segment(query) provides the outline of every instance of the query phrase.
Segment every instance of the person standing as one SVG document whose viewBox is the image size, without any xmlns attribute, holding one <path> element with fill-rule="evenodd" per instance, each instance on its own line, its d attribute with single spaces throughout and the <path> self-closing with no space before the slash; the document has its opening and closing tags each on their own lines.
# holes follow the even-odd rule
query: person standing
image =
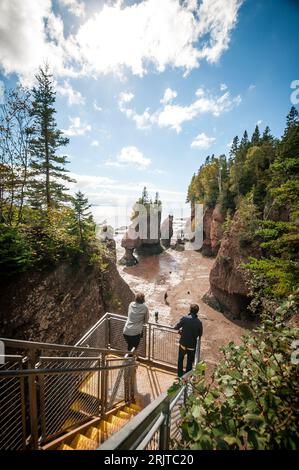
<svg viewBox="0 0 299 470">
<path fill-rule="evenodd" d="M 143 330 L 143 325 L 148 322 L 149 316 L 149 311 L 147 306 L 145 303 L 145 297 L 143 293 L 138 293 L 135 297 L 135 301 L 131 302 L 128 309 L 128 317 L 124 327 L 123 334 L 128 347 L 128 351 L 131 351 L 133 347 L 137 348 L 140 342 Z"/>
<path fill-rule="evenodd" d="M 195 357 L 197 338 L 200 339 L 203 333 L 203 328 L 201 320 L 198 318 L 199 306 L 196 304 L 190 304 L 190 311 L 188 315 L 182 317 L 178 323 L 176 324 L 174 328 L 177 329 L 180 336 L 178 358 L 178 377 L 182 377 L 184 374 L 183 367 L 183 363 L 185 355 L 187 354 L 187 364 L 185 373 L 189 372 L 192 368 Z"/>
</svg>

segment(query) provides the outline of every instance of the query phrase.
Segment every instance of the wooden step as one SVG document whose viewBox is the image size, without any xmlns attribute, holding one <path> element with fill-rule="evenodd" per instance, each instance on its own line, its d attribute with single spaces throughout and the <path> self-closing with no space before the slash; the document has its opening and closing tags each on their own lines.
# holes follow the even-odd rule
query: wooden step
<svg viewBox="0 0 299 470">
<path fill-rule="evenodd" d="M 92 426 L 85 432 L 85 436 L 90 439 L 97 442 L 98 443 L 102 442 L 104 439 L 105 433 L 98 428 L 93 426 Z"/>
<path fill-rule="evenodd" d="M 66 444 L 62 443 L 59 447 L 58 450 L 72 450 L 70 451 L 74 450 L 74 449 Z"/>
<path fill-rule="evenodd" d="M 141 410 L 141 407 L 140 406 L 133 403 L 132 402 L 129 406 L 130 408 L 138 412 L 142 411 Z"/>
<path fill-rule="evenodd" d="M 79 392 L 98 398 L 99 392 L 99 373 L 97 372 L 92 372 L 94 373 L 89 374 L 85 380 L 82 383 L 79 388 Z"/>
<path fill-rule="evenodd" d="M 125 412 L 131 416 L 132 417 L 136 415 L 137 413 L 138 415 L 138 411 L 137 411 L 133 409 L 128 406 L 125 406 L 124 408 L 124 412 Z"/>
<path fill-rule="evenodd" d="M 117 417 L 128 420 L 131 419 L 132 415 L 122 410 L 120 411 L 118 411 L 116 415 Z"/>
<path fill-rule="evenodd" d="M 96 441 L 92 440 L 81 434 L 78 434 L 71 443 L 71 447 L 76 450 L 94 450 L 98 447 L 98 443 Z"/>
</svg>

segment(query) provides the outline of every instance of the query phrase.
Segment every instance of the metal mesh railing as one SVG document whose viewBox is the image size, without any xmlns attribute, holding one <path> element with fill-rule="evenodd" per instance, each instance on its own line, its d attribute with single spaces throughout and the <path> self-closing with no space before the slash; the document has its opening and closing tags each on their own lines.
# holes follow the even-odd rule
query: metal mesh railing
<svg viewBox="0 0 299 470">
<path fill-rule="evenodd" d="M 124 339 L 123 332 L 124 326 L 127 319 L 126 317 L 121 318 L 121 316 L 109 315 L 108 319 L 109 337 L 109 344 L 111 348 L 126 350 L 127 348 L 127 344 Z M 143 358 L 145 358 L 147 353 L 147 341 L 146 326 L 143 329 L 143 334 L 138 347 L 138 355 Z"/>
<path fill-rule="evenodd" d="M 177 331 L 170 328 L 163 327 L 152 325 L 150 330 L 151 338 L 151 361 L 163 363 L 169 365 L 176 366 L 177 362 L 178 346 L 178 336 Z"/>
<path fill-rule="evenodd" d="M 28 447 L 35 449 L 65 432 L 86 422 L 93 418 L 102 416 L 113 406 L 123 400 L 130 401 L 133 389 L 132 384 L 136 362 L 135 355 L 127 359 L 124 351 L 96 347 L 102 339 L 103 333 L 102 326 L 107 329 L 105 323 L 92 329 L 79 346 L 58 345 L 45 343 L 38 343 L 7 339 L 1 339 L 7 348 L 21 351 L 23 355 L 4 356 L 6 361 L 0 368 L 0 449 L 23 449 Z M 44 351 L 50 352 L 50 356 L 40 355 Z M 101 343 L 106 347 L 106 339 Z"/>
<path fill-rule="evenodd" d="M 46 441 L 53 438 L 62 432 L 67 430 L 73 426 L 82 424 L 92 417 L 100 415 L 100 375 L 99 371 L 90 372 L 84 371 L 69 372 L 66 370 L 74 368 L 79 369 L 100 367 L 100 358 L 80 358 L 61 358 L 57 359 L 47 358 L 41 358 L 38 366 L 42 369 L 56 369 L 67 372 L 39 376 L 40 398 L 42 441 Z"/>
<path fill-rule="evenodd" d="M 25 384 L 24 377 L 19 377 L 1 378 L 0 376 L 0 449 L 7 450 L 19 450 L 24 449 L 26 444 L 25 440 L 26 432 L 25 409 L 26 408 L 25 397 Z M 22 356 L 6 356 L 6 362 L 0 365 L 0 370 L 17 370 L 22 368 Z"/>
<path fill-rule="evenodd" d="M 76 343 L 76 346 L 92 347 L 97 348 L 107 348 L 109 340 L 108 323 L 108 318 L 106 314 Z"/>
</svg>

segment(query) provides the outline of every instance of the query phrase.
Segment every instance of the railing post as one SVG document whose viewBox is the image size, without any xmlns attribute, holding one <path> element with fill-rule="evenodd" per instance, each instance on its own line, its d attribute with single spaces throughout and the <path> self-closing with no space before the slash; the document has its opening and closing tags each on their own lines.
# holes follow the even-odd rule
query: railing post
<svg viewBox="0 0 299 470">
<path fill-rule="evenodd" d="M 128 398 L 130 402 L 133 402 L 135 399 L 136 378 L 136 371 L 135 360 L 133 356 L 132 358 L 130 358 L 131 365 L 129 369 L 129 381 Z"/>
<path fill-rule="evenodd" d="M 148 360 L 151 361 L 152 349 L 152 333 L 151 324 L 148 324 Z"/>
<path fill-rule="evenodd" d="M 194 364 L 196 365 L 200 360 L 200 354 L 201 344 L 201 340 L 199 339 L 197 339 L 196 347 L 195 358 Z"/>
<path fill-rule="evenodd" d="M 103 369 L 101 371 L 101 414 L 102 418 L 104 416 L 106 412 L 107 402 L 107 371 Z M 106 365 L 106 357 L 105 353 L 102 353 L 102 367 L 104 368 Z"/>
<path fill-rule="evenodd" d="M 23 446 L 24 451 L 26 448 L 26 422 L 26 405 L 25 386 L 25 379 L 24 377 L 20 377 L 20 386 L 21 396 L 22 416 L 22 428 Z M 20 370 L 21 369 L 22 371 L 23 367 L 23 363 L 21 362 Z"/>
<path fill-rule="evenodd" d="M 107 319 L 107 334 L 106 339 L 107 337 L 107 343 L 106 347 L 108 348 L 111 347 L 111 323 L 110 314 L 108 314 Z"/>
<path fill-rule="evenodd" d="M 160 428 L 159 443 L 159 450 L 168 450 L 169 448 L 170 434 L 170 405 L 169 400 L 167 400 L 163 408 L 162 412 L 164 416 L 164 420 Z"/>
<path fill-rule="evenodd" d="M 38 419 L 37 398 L 37 394 L 36 375 L 29 375 L 28 381 L 29 391 L 29 398 L 30 416 L 31 438 L 30 444 L 32 449 L 34 450 L 38 449 Z M 28 365 L 29 369 L 34 369 L 36 361 L 36 351 L 32 350 L 34 351 L 30 351 Z"/>
<path fill-rule="evenodd" d="M 103 411 L 100 410 L 101 398 L 101 381 L 102 383 L 101 376 L 102 372 L 101 369 L 102 363 L 102 359 L 101 356 L 97 362 L 99 369 L 97 373 L 97 386 L 98 404 L 98 414 Z"/>
</svg>

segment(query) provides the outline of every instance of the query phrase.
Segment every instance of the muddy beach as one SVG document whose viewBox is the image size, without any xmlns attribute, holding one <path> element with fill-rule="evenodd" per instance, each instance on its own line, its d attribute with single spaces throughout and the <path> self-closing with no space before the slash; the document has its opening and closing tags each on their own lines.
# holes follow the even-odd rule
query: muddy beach
<svg viewBox="0 0 299 470">
<path fill-rule="evenodd" d="M 233 320 L 231 316 L 226 315 L 215 310 L 202 301 L 202 297 L 209 289 L 209 274 L 215 259 L 204 257 L 196 251 L 185 251 L 179 252 L 170 248 L 159 255 L 144 257 L 140 258 L 139 263 L 133 267 L 117 266 L 121 275 L 134 292 L 141 291 L 145 293 L 150 312 L 150 320 L 155 322 L 155 312 L 159 311 L 159 323 L 174 326 L 181 316 L 188 312 L 190 303 L 196 303 L 201 307 L 199 316 L 203 322 L 204 332 L 201 344 L 201 357 L 207 364 L 209 373 L 221 357 L 220 347 L 232 341 L 239 342 L 242 335 L 254 327 L 253 323 L 242 320 Z M 118 258 L 122 257 L 123 251 L 119 245 L 118 250 Z"/>
</svg>

